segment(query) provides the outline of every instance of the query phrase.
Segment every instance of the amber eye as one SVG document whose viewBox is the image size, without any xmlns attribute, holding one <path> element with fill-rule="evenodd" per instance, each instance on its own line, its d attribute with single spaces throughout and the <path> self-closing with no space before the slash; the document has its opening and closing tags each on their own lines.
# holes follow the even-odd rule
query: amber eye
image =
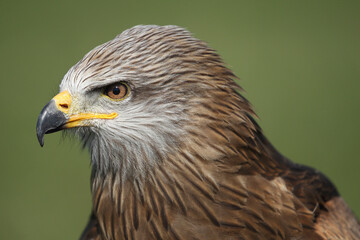
<svg viewBox="0 0 360 240">
<path fill-rule="evenodd" d="M 117 100 L 121 100 L 127 97 L 128 93 L 128 86 L 124 83 L 116 83 L 106 87 L 106 88 L 104 92 L 105 95 L 112 99 Z"/>
</svg>

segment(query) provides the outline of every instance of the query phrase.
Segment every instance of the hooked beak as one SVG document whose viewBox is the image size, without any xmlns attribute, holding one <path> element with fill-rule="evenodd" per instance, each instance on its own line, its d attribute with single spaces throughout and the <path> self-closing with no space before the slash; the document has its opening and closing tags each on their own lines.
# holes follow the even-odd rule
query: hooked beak
<svg viewBox="0 0 360 240">
<path fill-rule="evenodd" d="M 44 135 L 50 133 L 56 132 L 64 129 L 69 128 L 84 126 L 89 125 L 83 120 L 94 119 L 114 119 L 118 114 L 114 112 L 109 114 L 87 113 L 69 114 L 69 112 L 71 105 L 71 94 L 67 91 L 63 91 L 57 95 L 48 103 L 44 107 L 40 113 L 37 122 L 36 131 L 38 140 L 41 146 L 45 145 L 44 144 Z"/>
<path fill-rule="evenodd" d="M 68 116 L 64 113 L 58 110 L 56 107 L 55 101 L 52 99 L 42 110 L 38 118 L 36 127 L 37 137 L 40 144 L 42 147 L 44 144 L 44 135 L 48 133 L 54 132 L 62 130 L 63 125 L 67 122 L 68 118 Z"/>
</svg>

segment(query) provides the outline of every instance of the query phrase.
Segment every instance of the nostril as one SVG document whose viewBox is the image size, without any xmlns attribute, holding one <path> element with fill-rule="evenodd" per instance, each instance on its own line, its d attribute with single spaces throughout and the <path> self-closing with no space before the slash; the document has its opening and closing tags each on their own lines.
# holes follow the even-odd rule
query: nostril
<svg viewBox="0 0 360 240">
<path fill-rule="evenodd" d="M 62 108 L 68 109 L 69 108 L 68 104 L 60 104 L 58 105 Z"/>
</svg>

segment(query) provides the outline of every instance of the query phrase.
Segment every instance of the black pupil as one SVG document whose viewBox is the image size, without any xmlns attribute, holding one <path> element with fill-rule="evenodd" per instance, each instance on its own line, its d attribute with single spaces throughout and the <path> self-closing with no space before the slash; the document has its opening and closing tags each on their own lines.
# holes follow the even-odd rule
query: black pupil
<svg viewBox="0 0 360 240">
<path fill-rule="evenodd" d="M 116 95 L 120 94 L 120 90 L 118 86 L 117 86 L 113 88 L 113 94 Z"/>
</svg>

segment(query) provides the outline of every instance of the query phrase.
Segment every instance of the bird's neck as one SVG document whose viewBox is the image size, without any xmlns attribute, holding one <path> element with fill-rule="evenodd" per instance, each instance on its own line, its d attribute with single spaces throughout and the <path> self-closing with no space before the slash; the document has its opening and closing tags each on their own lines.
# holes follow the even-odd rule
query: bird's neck
<svg viewBox="0 0 360 240">
<path fill-rule="evenodd" d="M 189 141 L 181 147 L 182 151 L 173 154 L 169 154 L 167 158 L 144 175 L 124 178 L 121 171 L 114 172 L 110 171 L 105 174 L 94 171 L 92 181 L 93 210 L 99 222 L 100 228 L 106 239 L 124 239 L 132 234 L 143 232 L 149 234 L 156 232 L 158 227 L 164 230 L 170 228 L 169 222 L 173 220 L 172 225 L 188 223 L 188 219 L 196 219 L 212 226 L 219 226 L 220 217 L 213 214 L 212 208 L 216 207 L 215 198 L 220 198 L 219 189 L 227 189 L 228 193 L 235 194 L 241 198 L 247 194 L 246 184 L 242 190 L 234 188 L 231 183 L 236 181 L 241 182 L 238 177 L 243 177 L 246 183 L 252 172 L 262 172 L 265 176 L 265 172 L 269 171 L 269 176 L 272 168 L 276 169 L 275 165 L 262 163 L 255 163 L 255 157 L 257 162 L 270 156 L 263 156 L 256 148 L 266 140 L 256 140 L 256 136 L 242 128 L 241 132 L 253 141 L 244 140 L 240 142 L 238 138 L 242 136 L 239 132 L 230 134 L 233 129 L 222 132 L 215 131 L 209 134 L 209 138 L 223 139 L 221 135 L 228 136 L 226 147 L 220 147 L 223 142 L 205 147 L 205 143 L 194 141 Z M 238 207 L 236 202 L 230 203 L 231 209 Z M 270 155 L 274 152 L 270 149 L 265 149 Z M 193 226 L 183 226 L 188 230 Z M 123 226 L 117 229 L 113 226 Z M 170 234 L 173 230 L 166 231 Z M 153 239 L 160 238 L 156 235 Z M 254 174 L 253 177 L 259 176 Z"/>
<path fill-rule="evenodd" d="M 93 166 L 92 183 L 93 204 L 95 213 L 106 215 L 110 211 L 119 214 L 135 214 L 126 212 L 131 206 L 127 206 L 132 198 L 143 207 L 147 205 L 143 211 L 151 209 L 156 212 L 159 204 L 174 204 L 186 212 L 186 203 L 181 196 L 188 194 L 187 190 L 195 186 L 196 194 L 211 196 L 218 187 L 218 180 L 229 175 L 238 174 L 260 174 L 266 177 L 270 176 L 274 177 L 280 174 L 278 165 L 288 162 L 271 145 L 263 135 L 259 127 L 249 114 L 243 114 L 235 118 L 229 118 L 225 121 L 210 121 L 206 122 L 199 120 L 199 122 L 193 121 L 194 124 L 201 124 L 196 127 L 188 126 L 187 131 L 189 135 L 184 137 L 185 141 L 176 147 L 176 151 L 170 153 L 141 174 L 131 173 L 119 169 L 115 170 L 110 168 L 104 173 Z M 140 162 L 147 159 L 139 159 Z"/>
</svg>

